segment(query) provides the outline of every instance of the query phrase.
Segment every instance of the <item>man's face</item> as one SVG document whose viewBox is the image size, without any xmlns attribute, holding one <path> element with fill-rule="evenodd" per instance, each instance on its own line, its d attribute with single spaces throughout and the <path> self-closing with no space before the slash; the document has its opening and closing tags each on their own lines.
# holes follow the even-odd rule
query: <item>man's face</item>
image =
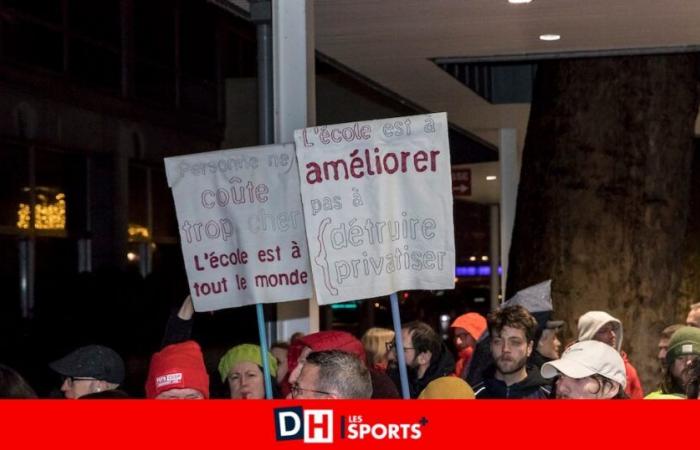
<svg viewBox="0 0 700 450">
<path fill-rule="evenodd" d="M 181 389 L 175 388 L 162 392 L 154 398 L 164 400 L 200 400 L 204 399 L 204 395 L 200 391 L 190 388 L 185 388 Z"/>
<path fill-rule="evenodd" d="M 244 361 L 233 364 L 227 379 L 230 390 L 231 399 L 261 399 L 265 398 L 263 374 L 259 367 L 255 363 Z"/>
<path fill-rule="evenodd" d="M 696 355 L 683 355 L 676 358 L 673 362 L 671 366 L 671 374 L 676 384 L 681 387 L 685 388 L 689 381 L 690 373 L 688 369 L 691 363 L 696 359 L 700 358 L 700 356 Z"/>
<path fill-rule="evenodd" d="M 407 329 L 402 329 L 402 337 L 404 349 L 404 354 L 406 366 L 410 368 L 416 368 L 419 364 L 416 352 L 413 346 L 412 337 Z M 398 361 L 396 353 L 396 346 L 390 351 L 387 355 L 388 360 L 396 364 Z"/>
<path fill-rule="evenodd" d="M 614 385 L 602 386 L 592 377 L 588 377 L 577 379 L 561 374 L 556 383 L 556 398 L 561 399 L 608 399 L 613 397 L 619 392 L 619 386 Z"/>
<path fill-rule="evenodd" d="M 292 384 L 292 388 L 291 397 L 295 399 L 321 399 L 334 398 L 335 396 L 331 393 L 322 391 L 318 389 L 319 373 L 319 367 L 313 364 L 304 364 L 298 377 L 295 383 Z"/>
<path fill-rule="evenodd" d="M 686 321 L 686 325 L 700 328 L 700 308 L 696 308 L 696 309 L 690 311 L 688 314 Z"/>
<path fill-rule="evenodd" d="M 467 348 L 476 346 L 476 341 L 464 328 L 458 327 L 453 328 L 454 338 L 454 345 L 459 353 Z"/>
<path fill-rule="evenodd" d="M 557 359 L 560 357 L 561 343 L 558 338 L 556 329 L 544 329 L 537 346 L 537 351 L 542 355 L 548 358 L 553 359 Z"/>
<path fill-rule="evenodd" d="M 593 341 L 594 340 L 605 343 L 614 348 L 616 348 L 617 340 L 617 325 L 612 322 L 608 322 L 597 331 L 593 337 Z"/>
<path fill-rule="evenodd" d="M 100 382 L 93 378 L 70 377 L 66 377 L 61 387 L 61 390 L 67 399 L 77 399 L 85 395 L 100 391 Z"/>
<path fill-rule="evenodd" d="M 666 364 L 665 359 L 666 361 L 666 355 L 668 351 L 669 343 L 669 338 L 664 338 L 662 337 L 659 341 L 658 346 L 658 350 L 657 359 L 658 359 L 661 366 L 665 366 Z"/>
<path fill-rule="evenodd" d="M 528 342 L 525 334 L 525 330 L 508 326 L 504 326 L 499 332 L 495 331 L 491 341 L 491 351 L 497 368 L 500 373 L 505 375 L 515 373 L 522 369 L 527 364 L 527 359 L 531 353 L 532 349 L 532 342 Z"/>
</svg>

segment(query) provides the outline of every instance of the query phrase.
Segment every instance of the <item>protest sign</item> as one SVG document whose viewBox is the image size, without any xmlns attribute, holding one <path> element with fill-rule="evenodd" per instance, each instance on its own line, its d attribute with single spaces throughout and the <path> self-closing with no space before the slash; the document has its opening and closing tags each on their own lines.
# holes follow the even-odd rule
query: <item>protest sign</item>
<svg viewBox="0 0 700 450">
<path fill-rule="evenodd" d="M 311 294 L 311 279 L 299 187 L 299 178 L 293 144 L 286 144 L 217 151 L 166 158 L 165 162 L 168 180 L 174 197 L 184 260 L 192 297 L 197 311 L 208 311 L 251 304 L 268 303 L 308 298 Z"/>
<path fill-rule="evenodd" d="M 381 296 L 408 289 L 439 289 L 454 288 L 455 261 L 452 193 L 447 119 L 444 113 L 306 128 L 294 132 L 301 180 L 301 191 L 314 283 L 319 304 L 325 304 Z"/>
</svg>

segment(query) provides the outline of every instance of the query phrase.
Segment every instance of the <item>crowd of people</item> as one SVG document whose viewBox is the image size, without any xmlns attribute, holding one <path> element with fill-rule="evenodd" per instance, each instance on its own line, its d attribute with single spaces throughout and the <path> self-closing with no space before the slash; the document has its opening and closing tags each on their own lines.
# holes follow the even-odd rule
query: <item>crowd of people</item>
<svg viewBox="0 0 700 450">
<path fill-rule="evenodd" d="M 564 348 L 561 335 L 566 323 L 553 319 L 550 284 L 549 280 L 519 292 L 486 317 L 472 311 L 455 318 L 450 327 L 454 353 L 431 325 L 418 321 L 403 324 L 401 332 L 410 399 L 698 399 L 700 387 L 700 303 L 692 305 L 685 324 L 670 325 L 662 331 L 658 345 L 659 381 L 657 387 L 645 396 L 637 371 L 623 350 L 623 323 L 605 311 L 589 311 L 578 319 L 574 340 Z M 208 399 L 212 383 L 223 383 L 231 399 L 264 399 L 268 384 L 273 398 L 318 399 L 400 399 L 401 384 L 394 331 L 371 327 L 360 339 L 345 331 L 323 331 L 306 335 L 297 334 L 287 342 L 275 343 L 265 352 L 256 344 L 249 343 L 233 346 L 218 359 L 218 375 L 211 379 L 199 344 L 190 338 L 195 309 L 189 296 L 180 308 L 171 315 L 167 324 L 161 350 L 152 355 L 145 384 L 145 397 L 155 399 Z M 125 377 L 125 363 L 117 352 L 101 344 L 81 347 L 48 365 L 52 370 L 64 378 L 59 390 L 69 399 L 109 399 L 132 398 L 121 386 Z M 18 372 L 0 363 L 0 398 L 37 398 L 35 392 Z M 265 381 L 263 357 L 267 361 L 270 377 Z"/>
</svg>

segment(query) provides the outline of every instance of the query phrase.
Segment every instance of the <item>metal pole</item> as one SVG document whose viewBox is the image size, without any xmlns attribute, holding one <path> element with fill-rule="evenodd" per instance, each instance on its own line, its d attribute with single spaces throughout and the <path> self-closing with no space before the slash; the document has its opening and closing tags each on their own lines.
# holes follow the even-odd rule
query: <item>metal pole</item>
<svg viewBox="0 0 700 450">
<path fill-rule="evenodd" d="M 518 160 L 518 153 L 515 129 L 500 129 L 499 136 L 500 185 L 501 189 L 500 215 L 501 219 L 501 264 L 502 268 L 501 283 L 501 289 L 504 295 L 507 295 L 506 287 L 508 272 L 508 259 L 516 209 L 518 187 L 520 170 Z"/>
<path fill-rule="evenodd" d="M 395 348 L 399 369 L 402 395 L 403 399 L 410 399 L 410 393 L 408 385 L 407 368 L 406 368 L 404 348 L 402 337 L 402 330 L 399 309 L 398 298 L 396 293 L 392 293 L 390 297 L 392 317 L 395 335 L 395 340 L 396 344 Z"/>
<path fill-rule="evenodd" d="M 251 1 L 251 19 L 256 24 L 257 42 L 257 69 L 258 91 L 258 110 L 259 124 L 258 135 L 260 144 L 265 145 L 273 143 L 274 139 L 274 105 L 273 82 L 273 54 L 271 1 L 267 0 Z"/>
<path fill-rule="evenodd" d="M 257 319 L 260 342 L 261 359 L 263 364 L 263 369 L 265 389 L 265 394 L 267 399 L 272 399 L 272 390 L 270 370 L 267 356 L 268 346 L 265 329 L 265 324 L 263 308 L 263 304 L 258 303 L 256 306 Z"/>
<path fill-rule="evenodd" d="M 258 112 L 259 124 L 258 135 L 260 144 L 265 145 L 273 143 L 274 139 L 274 119 L 272 53 L 272 47 L 271 4 L 269 0 L 251 1 L 251 19 L 256 25 L 257 38 Z M 256 304 L 257 317 L 264 377 L 266 398 L 272 400 L 272 391 L 270 371 L 267 355 L 268 347 L 263 306 L 262 304 Z"/>
<path fill-rule="evenodd" d="M 500 283 L 498 270 L 500 257 L 499 244 L 499 235 L 500 231 L 499 222 L 499 207 L 496 203 L 489 206 L 490 218 L 490 231 L 489 235 L 490 241 L 489 249 L 490 267 L 490 310 L 495 311 L 500 305 L 499 299 Z"/>
</svg>

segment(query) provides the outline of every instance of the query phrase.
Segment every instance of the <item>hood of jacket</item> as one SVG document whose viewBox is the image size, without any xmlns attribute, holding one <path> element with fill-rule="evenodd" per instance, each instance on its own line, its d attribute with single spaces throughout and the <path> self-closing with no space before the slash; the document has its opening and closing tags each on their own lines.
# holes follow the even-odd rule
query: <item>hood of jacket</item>
<svg viewBox="0 0 700 450">
<path fill-rule="evenodd" d="M 612 322 L 616 327 L 615 331 L 616 337 L 616 350 L 619 352 L 621 348 L 623 339 L 623 329 L 621 321 L 604 311 L 590 311 L 580 316 L 578 323 L 578 341 L 592 340 L 596 333 L 605 325 Z"/>
<path fill-rule="evenodd" d="M 502 381 L 495 378 L 495 365 L 489 368 L 483 381 L 478 385 L 473 388 L 479 398 L 480 391 L 485 388 L 488 393 L 480 395 L 483 398 L 532 398 L 533 394 L 539 391 L 545 396 L 551 395 L 551 381 L 542 377 L 538 368 L 532 365 L 527 365 L 527 377 L 521 381 L 508 386 Z"/>
</svg>

